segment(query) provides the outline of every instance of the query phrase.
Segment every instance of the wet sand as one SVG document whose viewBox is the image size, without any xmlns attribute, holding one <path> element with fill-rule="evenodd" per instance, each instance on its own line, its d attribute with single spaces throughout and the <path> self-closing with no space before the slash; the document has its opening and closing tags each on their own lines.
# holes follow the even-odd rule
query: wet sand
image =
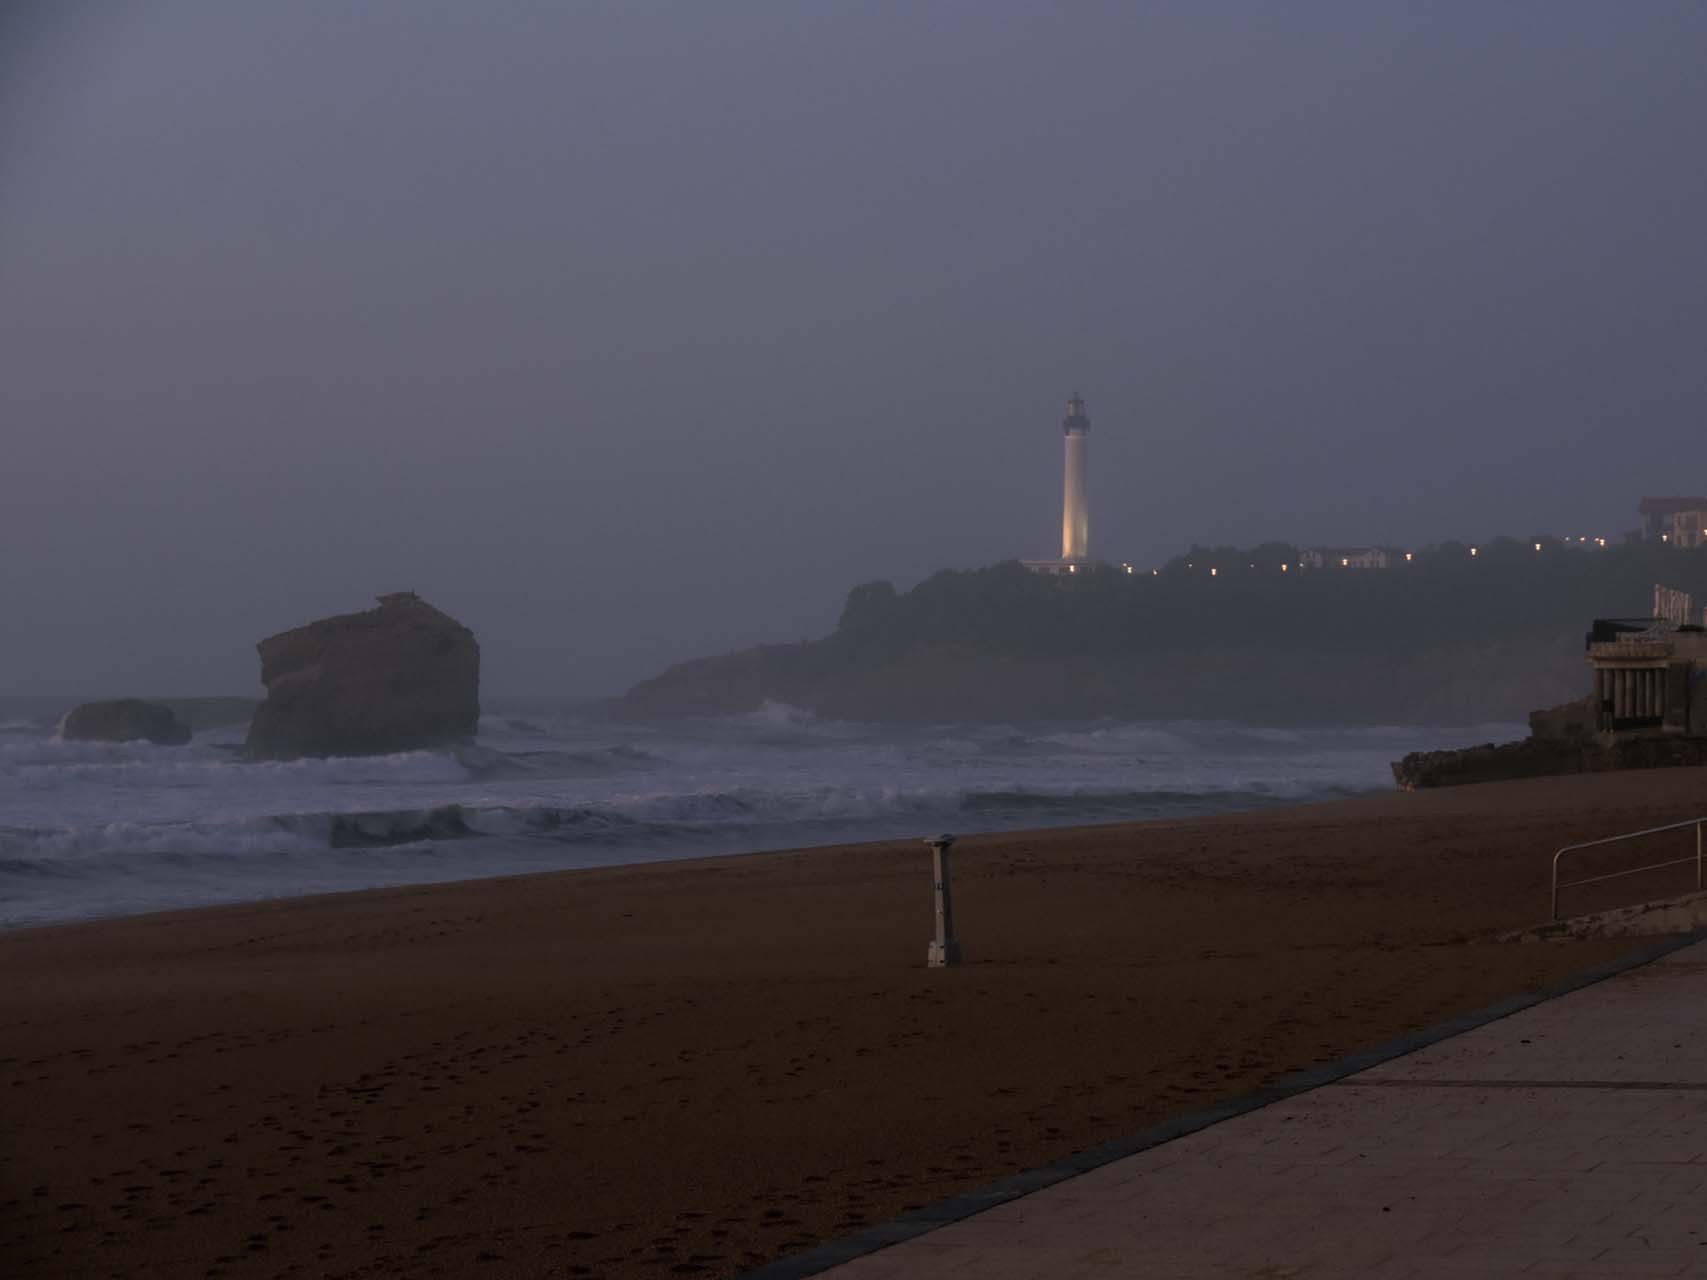
<svg viewBox="0 0 1707 1280">
<path fill-rule="evenodd" d="M 1672 770 L 1489 785 L 1200 820 L 1011 834 L 964 840 L 956 855 L 957 908 L 967 964 L 946 972 L 922 967 L 931 925 L 928 856 L 917 843 L 878 844 L 292 900 L 0 934 L 0 1274 L 23 1276 L 723 1276 L 1372 1044 L 1601 964 L 1642 942 L 1497 943 L 1494 938 L 1545 917 L 1548 857 L 1558 844 L 1707 812 L 1707 773 Z M 1693 871 L 1680 868 L 1577 898 L 1581 909 L 1690 887 Z"/>
</svg>

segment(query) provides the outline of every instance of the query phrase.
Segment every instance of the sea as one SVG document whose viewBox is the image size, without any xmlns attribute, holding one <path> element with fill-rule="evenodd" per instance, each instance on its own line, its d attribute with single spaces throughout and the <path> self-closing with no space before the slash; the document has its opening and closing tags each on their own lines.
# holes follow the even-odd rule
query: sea
<svg viewBox="0 0 1707 1280">
<path fill-rule="evenodd" d="M 745 716 L 626 725 L 560 706 L 521 702 L 483 715 L 475 744 L 370 757 L 256 763 L 242 757 L 243 724 L 199 732 L 187 747 L 66 742 L 38 700 L 0 699 L 0 929 L 267 898 L 952 832 L 962 837 L 1019 828 L 1208 815 L 1391 790 L 1389 763 L 1410 751 L 1521 737 L 1520 726 L 1281 728 L 1208 721 L 897 725 L 828 720 L 777 703 Z"/>
</svg>

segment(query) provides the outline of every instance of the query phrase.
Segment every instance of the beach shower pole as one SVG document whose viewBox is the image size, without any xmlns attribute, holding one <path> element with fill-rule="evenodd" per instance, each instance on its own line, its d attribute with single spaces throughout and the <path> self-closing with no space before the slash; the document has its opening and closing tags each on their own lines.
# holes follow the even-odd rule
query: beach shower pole
<svg viewBox="0 0 1707 1280">
<path fill-rule="evenodd" d="M 927 967 L 946 967 L 960 963 L 961 956 L 959 944 L 954 934 L 950 874 L 950 854 L 956 838 L 952 835 L 945 834 L 923 841 L 932 851 L 935 909 L 935 938 L 929 945 L 927 953 Z"/>
</svg>

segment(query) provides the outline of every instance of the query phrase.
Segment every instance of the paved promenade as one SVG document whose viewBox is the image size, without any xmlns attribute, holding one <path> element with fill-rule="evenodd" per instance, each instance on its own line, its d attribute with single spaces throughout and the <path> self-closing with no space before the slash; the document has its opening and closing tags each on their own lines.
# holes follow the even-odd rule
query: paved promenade
<svg viewBox="0 0 1707 1280">
<path fill-rule="evenodd" d="M 1707 943 L 1698 943 L 1647 965 L 1314 1090 L 1144 1151 L 821 1273 L 836 1280 L 1176 1277 L 1630 1277 L 1707 1276 Z"/>
</svg>

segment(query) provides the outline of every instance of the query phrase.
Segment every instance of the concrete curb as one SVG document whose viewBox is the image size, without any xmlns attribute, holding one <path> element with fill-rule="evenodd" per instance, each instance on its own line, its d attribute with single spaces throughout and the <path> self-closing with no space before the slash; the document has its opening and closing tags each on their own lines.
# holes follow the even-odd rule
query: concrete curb
<svg viewBox="0 0 1707 1280">
<path fill-rule="evenodd" d="M 1707 938 L 1706 927 L 1642 949 L 1613 962 L 1539 990 L 1520 994 L 1476 1011 L 1309 1070 L 1290 1075 L 1260 1089 L 1205 1110 L 1170 1120 L 1142 1131 L 1071 1154 L 1051 1164 L 1020 1173 L 907 1214 L 902 1217 L 743 1273 L 737 1280 L 804 1280 L 844 1263 L 1197 1131 L 1323 1086 L 1647 964 Z"/>
</svg>

